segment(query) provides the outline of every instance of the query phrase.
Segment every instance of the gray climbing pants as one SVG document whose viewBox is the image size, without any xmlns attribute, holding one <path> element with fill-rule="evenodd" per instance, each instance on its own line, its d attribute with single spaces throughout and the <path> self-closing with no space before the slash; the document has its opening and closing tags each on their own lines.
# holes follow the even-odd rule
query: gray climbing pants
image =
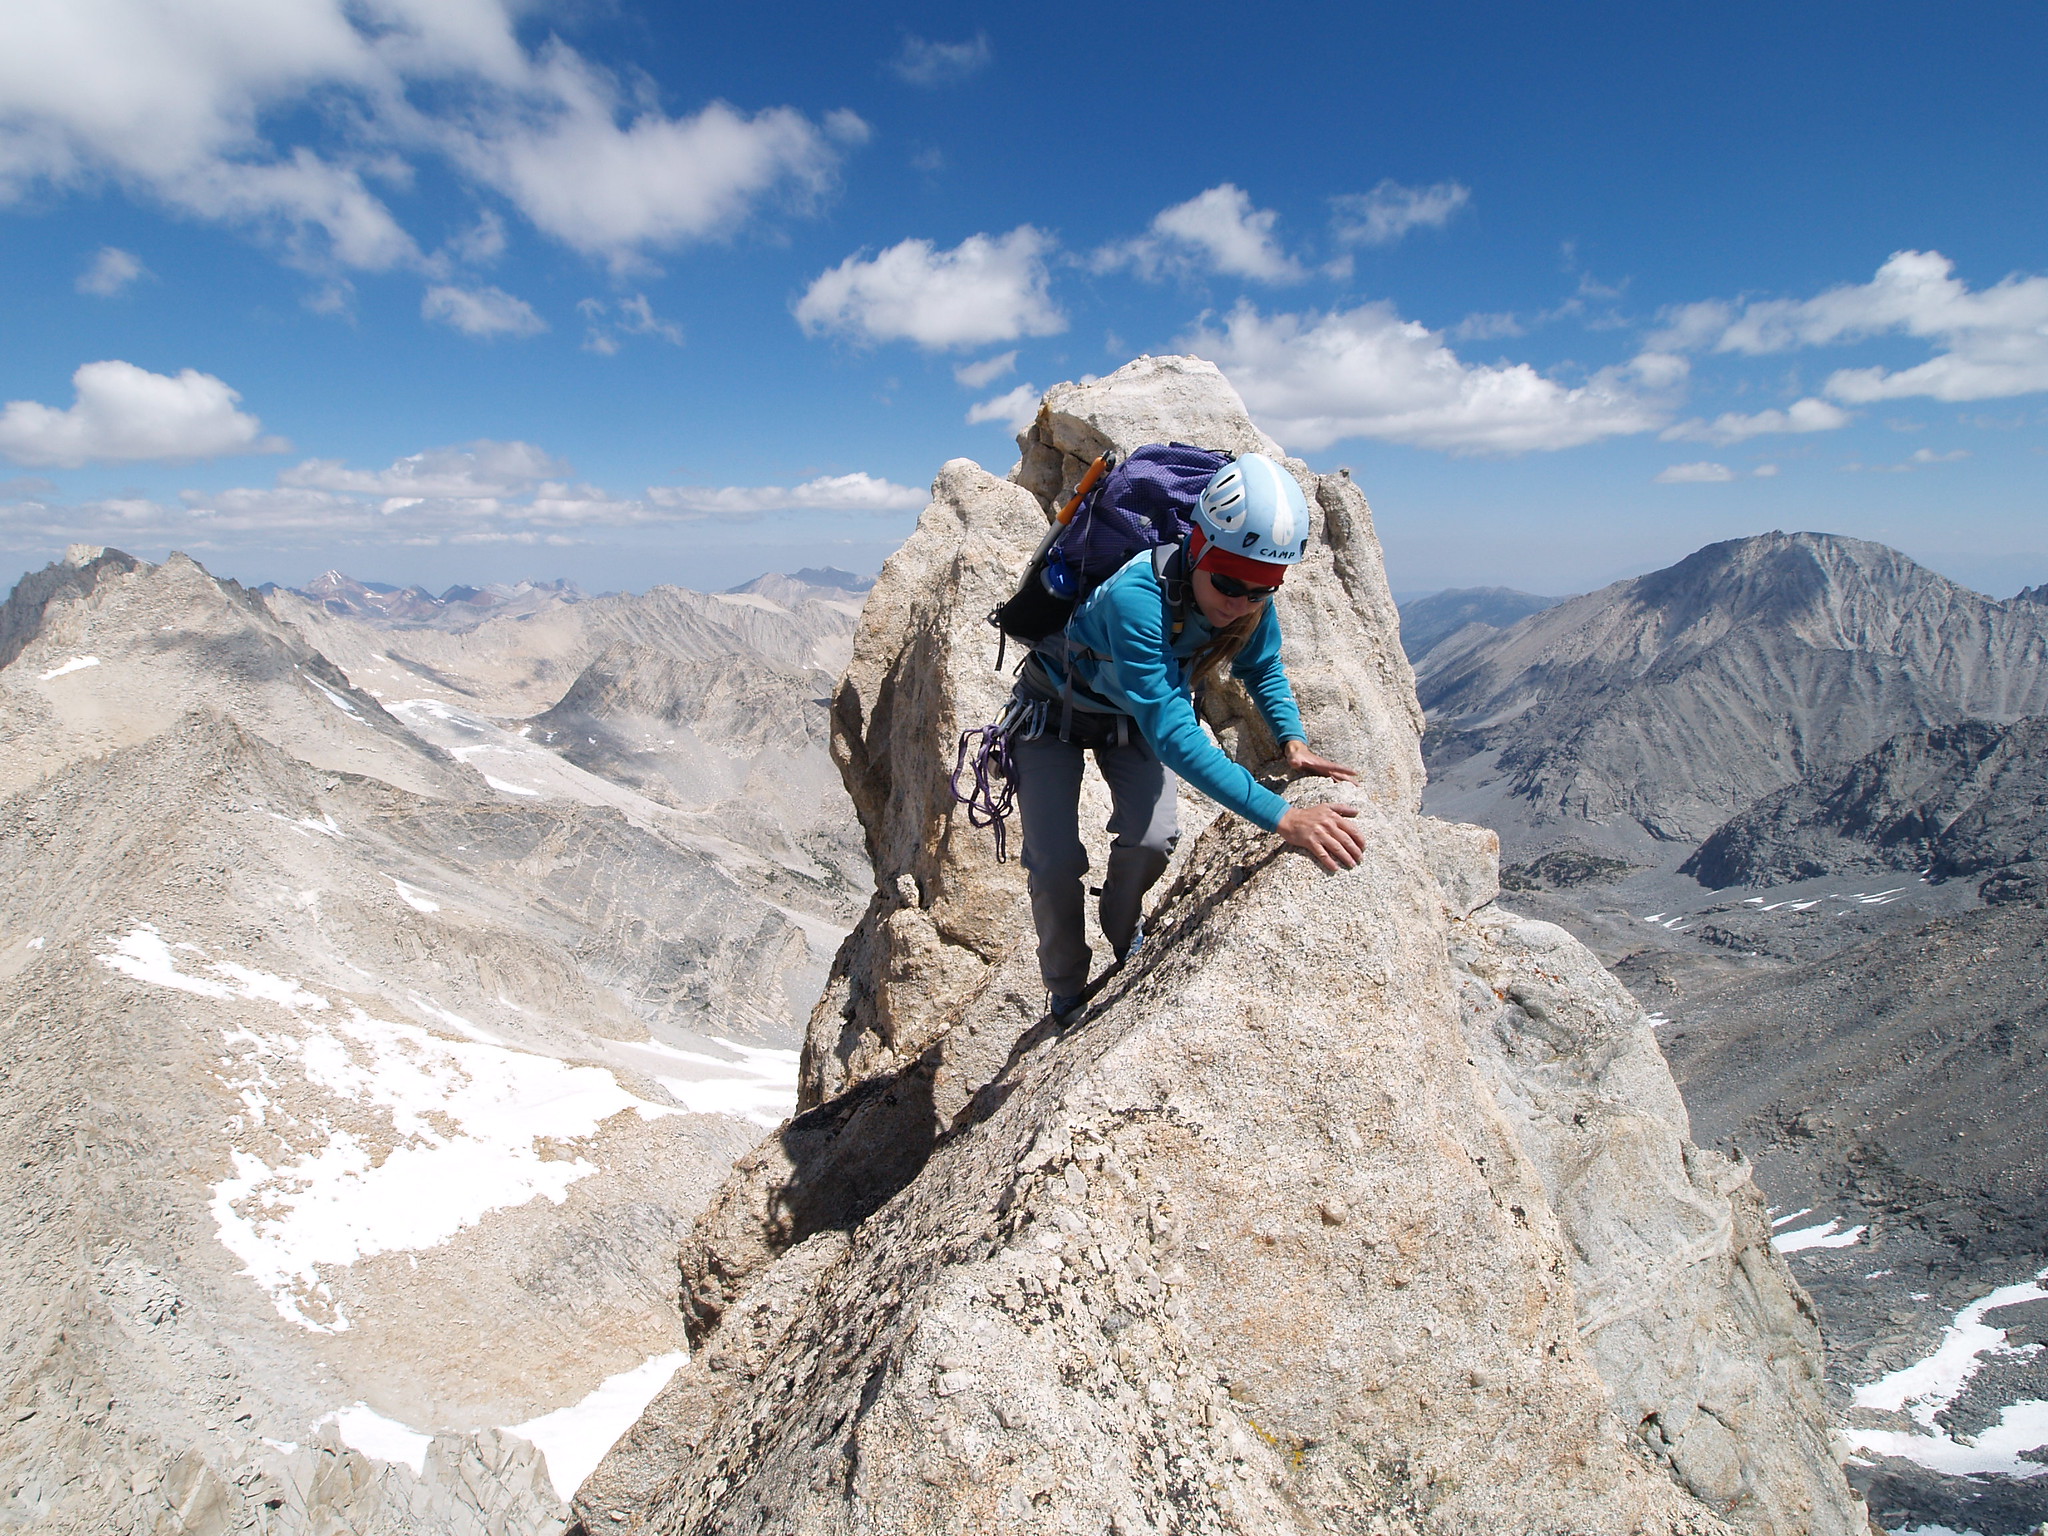
<svg viewBox="0 0 2048 1536">
<path fill-rule="evenodd" d="M 1050 993 L 1078 995 L 1087 983 L 1091 953 L 1086 937 L 1084 879 L 1090 864 L 1079 833 L 1079 803 L 1086 748 L 1051 734 L 1013 743 L 1014 778 L 1022 826 L 1022 856 L 1038 938 L 1038 956 L 1043 983 Z M 1135 739 L 1128 745 L 1096 748 L 1093 756 L 1111 791 L 1113 810 L 1107 826 L 1113 837 L 1098 910 L 1100 926 L 1119 960 L 1128 951 L 1140 920 L 1144 895 L 1165 871 L 1178 837 L 1175 777 L 1143 743 Z"/>
</svg>

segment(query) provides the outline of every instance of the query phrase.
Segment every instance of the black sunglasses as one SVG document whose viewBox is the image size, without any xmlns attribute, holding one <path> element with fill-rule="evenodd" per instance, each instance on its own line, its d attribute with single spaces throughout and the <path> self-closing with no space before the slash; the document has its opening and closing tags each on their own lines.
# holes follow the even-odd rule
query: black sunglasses
<svg viewBox="0 0 2048 1536">
<path fill-rule="evenodd" d="M 1269 598 L 1280 589 L 1276 586 L 1252 586 L 1235 577 L 1209 571 L 1212 584 L 1218 592 L 1229 598 L 1246 599 L 1256 602 Z"/>
</svg>

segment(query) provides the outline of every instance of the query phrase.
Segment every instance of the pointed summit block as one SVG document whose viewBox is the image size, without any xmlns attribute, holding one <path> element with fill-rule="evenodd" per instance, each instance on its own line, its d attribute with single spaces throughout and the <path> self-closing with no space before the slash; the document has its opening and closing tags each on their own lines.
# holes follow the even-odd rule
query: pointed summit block
<svg viewBox="0 0 2048 1536">
<path fill-rule="evenodd" d="M 1811 1316 L 1775 1255 L 1745 1167 L 1689 1145 L 1683 1108 L 1639 1007 L 1567 933 L 1495 907 L 1495 839 L 1417 814 L 1419 723 L 1364 499 L 1343 478 L 1302 475 L 1317 522 L 1310 558 L 1282 589 L 1282 624 L 1311 739 L 1360 765 L 1366 860 L 1332 877 L 1229 815 L 1191 839 L 1135 968 L 1115 975 L 1064 1031 L 1039 1014 L 1021 886 L 942 800 L 951 728 L 985 718 L 1002 682 L 973 661 L 979 620 L 1044 528 L 1040 501 L 956 460 L 870 600 L 834 721 L 885 896 L 842 953 L 836 983 L 847 1035 L 811 1038 L 823 1102 L 744 1159 L 682 1256 L 699 1352 L 579 1495 L 590 1528 L 673 1533 L 1233 1532 L 1251 1536 L 1532 1531 L 1860 1536 L 1868 1524 L 1829 1452 Z M 1108 380 L 1054 389 L 1027 439 L 1066 466 L 1091 444 L 1257 433 L 1218 376 L 1193 360 L 1146 359 Z M 1261 767 L 1271 746 L 1228 704 L 1217 718 L 1232 750 Z M 868 1047 L 868 1019 L 894 1027 L 898 1066 Z M 1163 382 L 1205 391 L 1175 420 Z M 1287 790 L 1296 802 L 1336 796 L 1315 782 Z"/>
</svg>

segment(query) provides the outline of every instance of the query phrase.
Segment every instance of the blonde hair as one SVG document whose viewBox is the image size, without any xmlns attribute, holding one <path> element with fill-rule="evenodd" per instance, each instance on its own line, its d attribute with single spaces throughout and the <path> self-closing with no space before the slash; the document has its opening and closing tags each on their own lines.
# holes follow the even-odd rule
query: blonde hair
<svg viewBox="0 0 2048 1536">
<path fill-rule="evenodd" d="M 1209 643 L 1193 656 L 1190 673 L 1191 690 L 1198 692 L 1209 684 L 1222 668 L 1239 654 L 1248 642 L 1264 616 L 1266 604 L 1261 603 L 1217 632 Z"/>
</svg>

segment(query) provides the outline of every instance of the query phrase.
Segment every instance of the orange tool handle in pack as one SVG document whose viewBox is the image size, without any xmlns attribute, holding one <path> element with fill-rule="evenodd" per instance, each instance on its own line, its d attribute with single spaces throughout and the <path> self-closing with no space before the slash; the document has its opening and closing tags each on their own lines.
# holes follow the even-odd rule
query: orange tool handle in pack
<svg viewBox="0 0 2048 1536">
<path fill-rule="evenodd" d="M 1110 455 L 1104 455 L 1096 458 L 1079 483 L 1073 496 L 1058 515 L 1057 522 L 1061 525 L 1069 524 L 1088 494 L 1093 489 L 1110 466 Z"/>
</svg>

